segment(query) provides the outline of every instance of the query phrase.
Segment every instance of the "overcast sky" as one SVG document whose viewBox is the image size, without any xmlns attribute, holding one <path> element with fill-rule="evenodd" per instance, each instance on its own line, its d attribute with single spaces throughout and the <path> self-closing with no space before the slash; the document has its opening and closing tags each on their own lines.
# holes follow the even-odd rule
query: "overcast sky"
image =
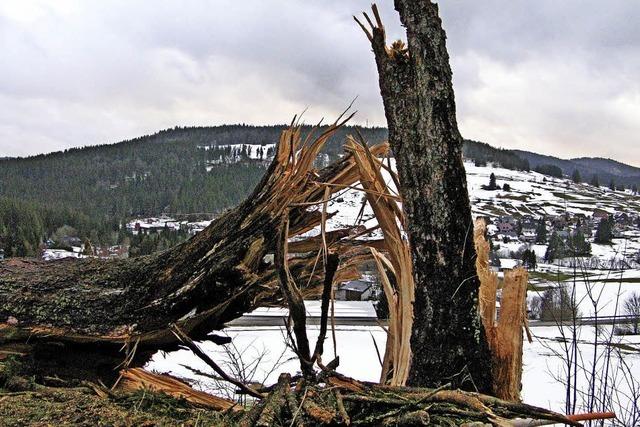
<svg viewBox="0 0 640 427">
<path fill-rule="evenodd" d="M 0 11 L 0 156 L 27 155 L 78 146 L 115 142 L 175 126 L 239 123 L 265 124 L 284 123 L 308 106 L 307 121 L 334 117 L 357 95 L 355 124 L 385 125 L 373 56 L 367 40 L 350 16 L 368 7 L 369 1 L 178 0 L 174 1 L 1 0 Z M 640 166 L 640 2 L 632 0 L 562 0 L 449 0 L 440 2 L 452 62 L 459 123 L 463 136 L 506 148 L 518 148 L 561 156 L 604 156 Z M 382 16 L 387 26 L 390 41 L 403 35 L 390 1 L 381 1 Z"/>
</svg>

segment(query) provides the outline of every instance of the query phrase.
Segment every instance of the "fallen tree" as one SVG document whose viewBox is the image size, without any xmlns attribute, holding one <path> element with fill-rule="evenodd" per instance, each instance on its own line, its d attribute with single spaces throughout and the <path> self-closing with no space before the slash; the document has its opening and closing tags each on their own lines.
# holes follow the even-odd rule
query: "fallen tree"
<svg viewBox="0 0 640 427">
<path fill-rule="evenodd" d="M 259 306 L 282 304 L 278 274 L 272 260 L 282 218 L 286 217 L 289 224 L 288 238 L 293 239 L 288 266 L 304 284 L 302 292 L 307 296 L 317 294 L 324 277 L 323 259 L 318 259 L 317 252 L 328 241 L 342 261 L 334 276 L 338 282 L 358 277 L 357 264 L 370 256 L 370 252 L 352 243 L 354 238 L 369 231 L 354 227 L 324 233 L 322 241 L 317 237 L 300 237 L 327 218 L 318 207 L 331 195 L 352 185 L 358 180 L 357 167 L 351 155 L 317 172 L 312 166 L 322 146 L 343 122 L 336 122 L 321 134 L 315 129 L 303 139 L 298 126 L 294 124 L 282 134 L 275 157 L 264 177 L 246 201 L 221 216 L 202 232 L 182 244 L 158 254 L 127 260 L 70 259 L 48 262 L 26 259 L 13 259 L 0 263 L 0 353 L 30 352 L 60 373 L 60 367 L 55 361 L 73 360 L 78 353 L 86 361 L 77 365 L 83 368 L 99 365 L 101 374 L 114 373 L 113 368 L 125 358 L 118 352 L 124 345 L 127 355 L 124 364 L 134 366 L 143 363 L 152 351 L 174 347 L 177 341 L 168 326 L 175 323 L 193 338 L 206 339 L 209 331 L 222 328 L 225 323 Z M 370 148 L 377 155 L 386 153 L 388 147 L 384 144 Z"/>
</svg>

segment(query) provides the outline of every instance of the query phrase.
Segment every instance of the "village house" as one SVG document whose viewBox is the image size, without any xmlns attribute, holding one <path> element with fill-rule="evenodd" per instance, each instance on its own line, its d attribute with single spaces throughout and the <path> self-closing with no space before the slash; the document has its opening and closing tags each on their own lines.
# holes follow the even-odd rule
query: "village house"
<svg viewBox="0 0 640 427">
<path fill-rule="evenodd" d="M 522 241 L 527 242 L 535 242 L 537 234 L 537 221 L 533 217 L 527 216 L 522 219 L 520 227 L 520 236 Z"/>
<path fill-rule="evenodd" d="M 502 216 L 497 219 L 495 224 L 498 230 L 498 233 L 510 236 L 516 236 L 517 226 L 517 222 L 515 218 L 511 216 Z"/>
<path fill-rule="evenodd" d="M 619 212 L 614 214 L 614 220 L 617 225 L 627 228 L 633 225 L 634 220 L 632 216 L 625 212 Z"/>
<path fill-rule="evenodd" d="M 181 223 L 171 218 L 165 217 L 153 218 L 137 219 L 126 224 L 127 231 L 134 235 L 143 234 L 149 235 L 155 233 L 161 233 L 162 231 L 169 230 L 176 231 L 181 229 L 182 225 Z"/>
<path fill-rule="evenodd" d="M 567 216 L 563 215 L 559 215 L 551 218 L 551 225 L 553 229 L 558 231 L 563 230 L 567 227 L 569 221 L 568 220 Z"/>
<path fill-rule="evenodd" d="M 350 301 L 361 301 L 370 299 L 373 295 L 373 284 L 374 283 L 362 280 L 354 280 L 346 282 L 339 285 L 336 290 L 335 297 L 337 300 Z"/>
<path fill-rule="evenodd" d="M 124 245 L 114 245 L 116 246 L 104 247 L 99 247 L 95 248 L 95 256 L 102 258 L 128 258 L 128 247 Z"/>
<path fill-rule="evenodd" d="M 593 236 L 593 234 L 594 224 L 592 220 L 589 219 L 584 222 L 577 228 L 581 231 L 584 236 L 588 238 Z"/>
<path fill-rule="evenodd" d="M 602 219 L 606 219 L 610 216 L 609 212 L 603 209 L 599 208 L 595 208 L 592 215 L 592 220 L 593 218 L 594 222 L 599 223 Z"/>
</svg>

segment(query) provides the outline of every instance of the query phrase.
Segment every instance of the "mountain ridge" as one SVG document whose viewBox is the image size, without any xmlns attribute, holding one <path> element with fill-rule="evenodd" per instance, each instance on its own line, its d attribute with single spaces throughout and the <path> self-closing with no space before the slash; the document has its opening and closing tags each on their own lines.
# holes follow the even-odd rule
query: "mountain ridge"
<svg viewBox="0 0 640 427">
<path fill-rule="evenodd" d="M 6 237 L 29 229 L 41 237 L 29 237 L 33 247 L 10 252 L 31 255 L 38 240 L 43 241 L 61 226 L 68 225 L 76 229 L 80 237 L 90 237 L 92 242 L 116 242 L 123 222 L 133 217 L 159 215 L 165 213 L 184 215 L 206 214 L 210 217 L 236 205 L 253 189 L 266 169 L 269 159 L 285 125 L 260 126 L 246 125 L 224 125 L 212 127 L 177 127 L 115 143 L 88 146 L 32 156 L 0 159 L 0 247 L 12 248 L 25 238 Z M 601 184 L 606 185 L 610 179 L 626 185 L 640 184 L 640 176 L 621 177 L 611 172 L 635 172 L 634 167 L 613 161 L 578 159 L 573 161 L 527 152 L 497 148 L 482 142 L 465 140 L 463 155 L 477 164 L 498 164 L 507 169 L 528 171 L 541 164 L 556 164 L 569 177 L 577 167 L 586 182 L 594 170 L 599 170 Z M 347 135 L 360 132 L 369 143 L 374 144 L 387 140 L 387 129 L 378 127 L 368 128 L 345 126 L 323 147 L 321 162 L 336 160 L 343 152 L 343 143 Z M 303 126 L 302 133 L 310 132 L 311 126 Z"/>
</svg>

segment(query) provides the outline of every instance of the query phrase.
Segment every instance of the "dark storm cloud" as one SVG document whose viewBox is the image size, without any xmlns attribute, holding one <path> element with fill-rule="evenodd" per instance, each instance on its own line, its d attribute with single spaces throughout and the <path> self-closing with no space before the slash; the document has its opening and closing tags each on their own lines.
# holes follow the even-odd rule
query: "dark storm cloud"
<svg viewBox="0 0 640 427">
<path fill-rule="evenodd" d="M 0 4 L 0 48 L 4 54 L 0 67 L 0 156 L 29 154 L 74 146 L 111 142 L 177 125 L 204 125 L 224 123 L 283 123 L 308 106 L 307 121 L 334 117 L 357 95 L 358 123 L 385 124 L 372 55 L 364 36 L 352 21 L 351 15 L 369 7 L 369 1 L 154 1 L 77 1 L 35 2 L 12 0 Z M 511 0 L 453 1 L 442 2 L 441 9 L 451 54 L 461 130 L 464 136 L 505 147 L 531 149 L 565 156 L 584 155 L 608 156 L 640 164 L 640 152 L 635 147 L 640 128 L 640 56 L 639 3 L 627 1 L 515 1 Z M 390 1 L 381 5 L 390 40 L 403 34 Z"/>
</svg>

